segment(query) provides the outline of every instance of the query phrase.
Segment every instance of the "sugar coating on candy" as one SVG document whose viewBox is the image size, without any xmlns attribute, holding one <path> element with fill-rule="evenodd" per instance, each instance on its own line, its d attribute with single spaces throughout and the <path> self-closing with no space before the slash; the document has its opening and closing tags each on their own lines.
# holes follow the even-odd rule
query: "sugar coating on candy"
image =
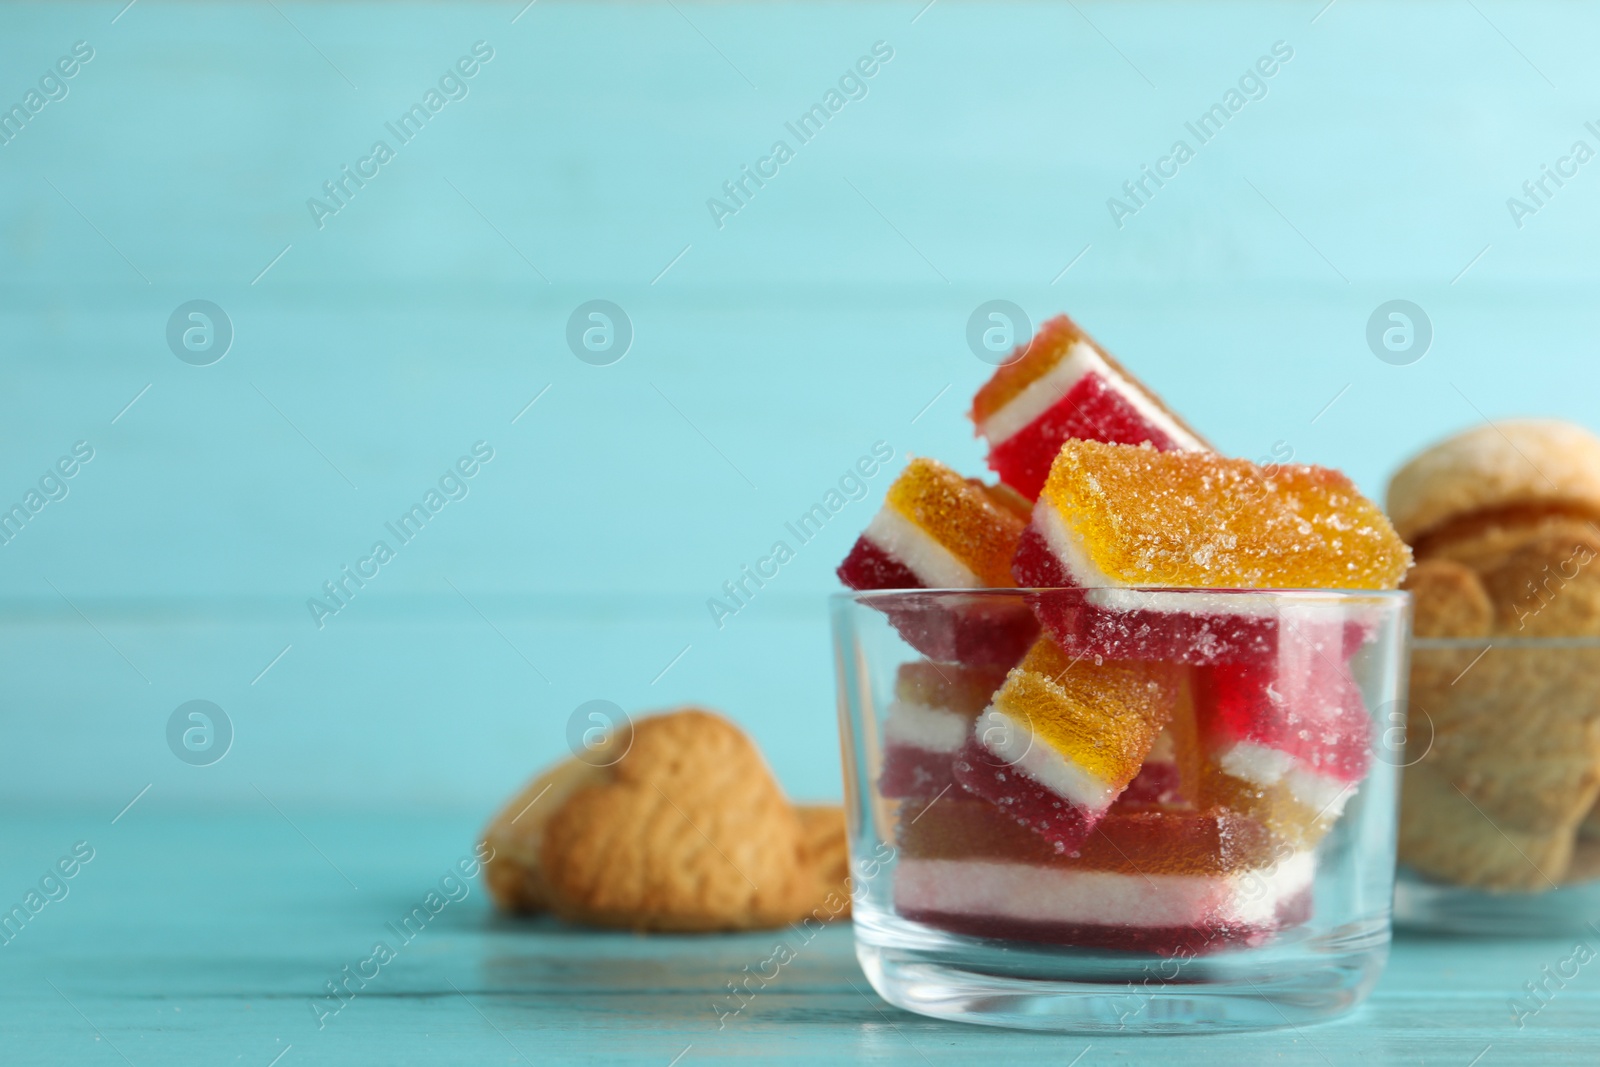
<svg viewBox="0 0 1600 1067">
<path fill-rule="evenodd" d="M 1296 849 L 1307 849 L 1316 845 L 1336 823 L 1355 790 L 1354 783 L 1348 783 L 1330 798 L 1317 805 L 1307 803 L 1298 798 L 1288 783 L 1282 780 L 1264 787 L 1223 772 L 1213 766 L 1205 776 L 1201 789 L 1202 803 L 1226 808 L 1262 826 L 1279 840 Z"/>
<path fill-rule="evenodd" d="M 970 589 L 1015 586 L 1009 567 L 1029 514 L 1029 504 L 1010 489 L 964 478 L 936 461 L 918 457 L 893 482 L 886 501 L 836 572 L 845 585 L 856 590 L 919 589 Z M 1008 667 L 1014 665 L 1037 634 L 1038 626 L 1026 604 L 1014 599 L 973 597 L 969 600 L 953 599 L 872 603 L 887 616 L 906 642 L 925 656 L 941 662 Z"/>
<path fill-rule="evenodd" d="M 1019 347 L 977 394 L 970 414 L 980 435 L 990 441 L 989 464 L 1005 482 L 1030 499 L 1036 498 L 1046 479 L 1054 456 L 1066 439 L 1077 438 L 1136 444 L 1147 442 L 1157 449 L 1205 449 L 1209 447 L 1196 433 L 1064 315 L 1047 321 L 1027 344 Z"/>
<path fill-rule="evenodd" d="M 1296 786 L 1304 779 L 1327 779 L 1325 786 L 1309 781 L 1297 791 L 1307 803 L 1324 804 L 1347 783 L 1361 781 L 1370 766 L 1371 721 L 1360 692 L 1342 661 L 1313 654 L 1298 662 L 1241 665 L 1207 671 L 1208 726 L 1224 770 L 1264 787 L 1285 778 Z"/>
<path fill-rule="evenodd" d="M 903 822 L 896 836 L 904 856 L 927 858 L 968 858 L 1134 874 L 1199 874 L 1228 873 L 1263 866 L 1275 860 L 1280 845 L 1261 824 L 1224 807 L 1194 810 L 1153 807 L 1142 810 L 1115 811 L 1107 815 L 1075 851 L 1058 852 L 981 800 L 951 796 L 922 812 L 914 822 Z"/>
<path fill-rule="evenodd" d="M 1155 590 L 1133 587 L 1077 587 L 1033 526 L 1024 532 L 1013 567 L 1020 582 L 1033 588 L 1027 598 L 1042 626 L 1071 655 L 1203 665 L 1267 662 L 1278 654 L 1280 641 L 1291 640 L 1314 645 L 1345 663 L 1376 633 L 1372 619 L 1331 597 L 1303 596 L 1292 600 L 1252 596 L 1241 591 Z"/>
<path fill-rule="evenodd" d="M 1064 358 L 1075 344 L 1082 342 L 1093 343 L 1071 318 L 1063 314 L 1047 320 L 1033 337 L 1016 349 L 1010 357 L 975 394 L 969 417 L 981 427 L 1047 374 Z"/>
<path fill-rule="evenodd" d="M 1108 815 L 1075 853 L 1059 853 L 982 802 L 950 797 L 926 809 L 916 820 L 902 822 L 896 836 L 900 854 L 894 889 L 895 909 L 906 919 L 973 936 L 1190 955 L 1261 942 L 1278 930 L 1309 918 L 1314 859 L 1309 852 L 1287 849 L 1260 826 L 1226 809 L 1175 812 L 1159 811 Z"/>
<path fill-rule="evenodd" d="M 1062 851 L 1075 849 L 1137 774 L 1156 736 L 1169 719 L 1180 692 L 1180 678 L 1173 668 L 1160 664 L 1069 659 L 1053 642 L 1041 638 L 1009 675 L 987 711 L 975 722 L 974 734 L 954 760 L 955 778 L 965 790 L 988 801 Z"/>
<path fill-rule="evenodd" d="M 905 663 L 898 668 L 895 689 L 896 700 L 907 703 L 950 710 L 974 718 L 985 709 L 996 691 L 1004 682 L 1007 670 L 991 667 L 965 667 L 919 660 Z"/>
<path fill-rule="evenodd" d="M 921 660 L 901 664 L 897 675 L 894 701 L 889 705 L 884 726 L 884 757 L 878 783 L 879 794 L 890 799 L 931 799 L 949 790 L 954 784 L 951 758 L 972 732 L 973 723 L 1005 679 L 1005 667 L 966 667 Z"/>
<path fill-rule="evenodd" d="M 1023 728 L 1025 735 L 991 747 L 1000 756 L 1015 748 L 1015 741 L 1038 743 L 1119 793 L 1137 772 L 1158 733 L 1170 717 L 1177 698 L 1179 680 L 1175 672 L 1164 665 L 1071 659 L 1047 638 L 1037 642 L 994 697 L 992 708 Z M 989 743 L 980 731 L 980 740 Z"/>
<path fill-rule="evenodd" d="M 1263 823 L 1278 836 L 1299 846 L 1313 844 L 1331 828 L 1370 769 L 1373 722 L 1333 631 L 1319 634 L 1314 628 L 1292 628 L 1279 643 L 1275 656 L 1263 661 L 1196 669 L 1200 725 L 1207 756 L 1201 793 L 1205 803 L 1226 805 Z"/>
<path fill-rule="evenodd" d="M 1086 586 L 1153 586 L 1228 589 L 1392 589 L 1410 566 L 1410 553 L 1381 512 L 1340 472 L 1320 467 L 1280 465 L 1268 470 L 1248 461 L 1194 452 L 1160 452 L 1148 447 L 1071 440 L 1061 447 L 1031 523 L 1075 585 Z"/>
<path fill-rule="evenodd" d="M 1058 757 L 1034 758 L 1028 771 L 1019 767 L 1023 756 L 999 757 L 972 736 L 952 758 L 952 776 L 965 792 L 990 803 L 997 810 L 1062 854 L 1077 848 L 1106 811 L 1116 793 Z M 1044 786 L 1034 775 L 1053 777 L 1052 787 Z M 1013 734 L 1015 728 L 990 726 L 991 733 L 1002 729 Z"/>
<path fill-rule="evenodd" d="M 976 479 L 966 479 L 935 460 L 915 458 L 890 487 L 885 505 L 916 525 L 964 563 L 987 587 L 1011 586 L 1010 562 L 1031 510 L 1026 501 L 1005 486 L 989 486 Z"/>
<path fill-rule="evenodd" d="M 1007 487 L 965 478 L 933 459 L 915 457 L 890 487 L 885 502 L 838 571 L 841 581 L 855 589 L 1013 587 L 1010 564 L 1030 512 L 1029 503 Z"/>
<path fill-rule="evenodd" d="M 1182 671 L 1178 698 L 1167 723 L 1156 737 L 1137 775 L 1113 804 L 1112 813 L 1122 810 L 1137 811 L 1153 808 L 1193 810 L 1198 803 L 1205 758 L 1199 737 L 1192 672 Z"/>
<path fill-rule="evenodd" d="M 865 536 L 858 539 L 836 572 L 843 583 L 852 589 L 869 590 L 927 588 L 927 586 L 915 571 Z"/>
<path fill-rule="evenodd" d="M 1141 810 L 1151 807 L 1186 807 L 1190 802 L 1190 795 L 1184 789 L 1180 767 L 1176 761 L 1170 734 L 1164 729 L 1157 737 L 1139 771 L 1124 791 L 1113 803 L 1111 811 L 1128 810 Z"/>
</svg>

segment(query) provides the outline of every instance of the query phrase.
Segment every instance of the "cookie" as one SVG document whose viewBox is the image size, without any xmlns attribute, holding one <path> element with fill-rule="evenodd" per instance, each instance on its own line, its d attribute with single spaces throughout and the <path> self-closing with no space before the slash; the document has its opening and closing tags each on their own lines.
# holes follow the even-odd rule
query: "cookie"
<svg viewBox="0 0 1600 1067">
<path fill-rule="evenodd" d="M 1421 540 L 1450 523 L 1479 513 L 1509 509 L 1568 509 L 1579 514 L 1600 514 L 1600 438 L 1579 426 L 1554 420 L 1510 420 L 1471 429 L 1430 447 L 1406 463 L 1392 478 L 1387 492 L 1387 511 L 1400 537 L 1422 550 Z"/>
<path fill-rule="evenodd" d="M 1600 537 L 1600 531 L 1591 523 L 1567 520 L 1540 524 L 1513 550 L 1497 561 L 1485 562 L 1481 570 L 1482 584 L 1495 609 L 1495 633 L 1518 637 L 1566 637 L 1600 635 Z"/>
<path fill-rule="evenodd" d="M 823 921 L 850 917 L 853 885 L 850 875 L 850 862 L 845 820 L 842 808 L 836 805 L 803 805 L 794 808 L 803 832 L 807 864 L 814 874 L 815 888 L 808 914 Z"/>
<path fill-rule="evenodd" d="M 484 878 L 491 897 L 502 910 L 523 913 L 547 911 L 550 905 L 549 889 L 538 864 L 548 818 L 579 788 L 605 781 L 603 770 L 571 758 L 542 773 L 507 803 L 485 831 L 483 839 L 492 851 L 490 859 L 483 864 Z"/>
<path fill-rule="evenodd" d="M 1600 842 L 1580 835 L 1574 845 L 1571 859 L 1561 884 L 1569 885 L 1592 881 L 1600 878 Z"/>
<path fill-rule="evenodd" d="M 1499 826 L 1474 805 L 1452 782 L 1425 761 L 1408 768 L 1402 780 L 1402 811 L 1399 836 L 1399 861 L 1428 877 L 1455 884 L 1499 891 L 1540 892 L 1551 888 L 1565 878 L 1573 855 L 1574 835 L 1571 829 L 1538 833 Z"/>
<path fill-rule="evenodd" d="M 1515 508 L 1475 513 L 1452 522 L 1418 539 L 1419 558 L 1430 560 L 1447 560 L 1459 563 L 1479 573 L 1496 566 L 1531 542 L 1549 537 L 1574 538 L 1599 528 L 1595 519 L 1585 514 L 1564 509 L 1538 508 Z"/>
<path fill-rule="evenodd" d="M 497 816 L 484 837 L 497 851 L 486 876 L 496 901 L 511 911 L 549 910 L 567 921 L 606 927 L 680 932 L 755 929 L 782 925 L 806 917 L 821 895 L 822 876 L 811 861 L 806 824 L 785 799 L 753 743 L 734 724 L 707 710 L 687 709 L 640 719 L 608 740 L 626 753 L 611 766 L 596 767 L 571 759 L 537 779 Z M 810 815 L 819 849 L 828 840 L 823 817 Z"/>
<path fill-rule="evenodd" d="M 1405 585 L 1414 593 L 1414 633 L 1419 637 L 1483 639 L 1451 648 L 1413 648 L 1410 699 L 1412 737 L 1430 736 L 1426 761 L 1404 771 L 1402 849 L 1420 870 L 1465 884 L 1539 891 L 1590 868 L 1589 850 L 1582 850 L 1572 873 L 1574 841 L 1600 790 L 1600 648 L 1529 644 L 1515 639 L 1600 636 L 1600 439 L 1581 427 L 1552 420 L 1515 420 L 1475 428 L 1429 448 L 1404 465 L 1389 484 L 1388 507 L 1396 528 L 1412 543 L 1419 563 Z M 1519 848 L 1543 871 L 1534 873 Z"/>
<path fill-rule="evenodd" d="M 1413 595 L 1413 630 L 1417 637 L 1463 638 L 1488 635 L 1496 614 L 1488 595 L 1476 573 L 1466 566 L 1447 560 L 1430 560 L 1415 564 L 1400 587 Z"/>
<path fill-rule="evenodd" d="M 1410 738 L 1431 738 L 1426 763 L 1449 779 L 1497 825 L 1538 833 L 1574 828 L 1600 793 L 1600 649 L 1496 646 L 1490 642 L 1488 648 L 1414 649 L 1410 699 Z"/>
<path fill-rule="evenodd" d="M 492 898 L 501 910 L 530 915 L 551 910 L 550 890 L 538 863 L 544 824 L 578 786 L 605 781 L 602 770 L 569 759 L 536 778 L 508 803 L 483 834 L 492 851 L 492 858 L 484 863 L 484 877 Z M 852 895 L 846 827 L 842 808 L 836 805 L 801 805 L 794 808 L 803 836 L 806 863 L 813 875 L 816 886 L 804 915 L 824 921 L 850 918 Z"/>
</svg>

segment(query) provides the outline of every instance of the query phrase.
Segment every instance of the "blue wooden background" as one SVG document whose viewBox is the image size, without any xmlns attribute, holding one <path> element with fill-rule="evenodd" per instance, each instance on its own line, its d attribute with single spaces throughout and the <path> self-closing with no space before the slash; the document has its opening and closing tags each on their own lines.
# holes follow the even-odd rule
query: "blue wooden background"
<svg viewBox="0 0 1600 1067">
<path fill-rule="evenodd" d="M 867 993 L 838 934 L 733 1037 L 712 1035 L 705 1003 L 763 940 L 650 941 L 485 925 L 480 892 L 331 1038 L 311 1027 L 305 997 L 461 852 L 491 808 L 538 766 L 565 753 L 572 711 L 593 698 L 636 709 L 704 701 L 743 722 L 796 796 L 839 795 L 824 594 L 892 471 L 881 475 L 720 630 L 705 606 L 877 442 L 981 469 L 962 409 L 988 370 L 964 341 L 973 308 L 1003 298 L 1037 319 L 1068 309 L 1228 452 L 1341 465 L 1374 494 L 1405 453 L 1485 417 L 1547 413 L 1595 423 L 1600 162 L 1571 163 L 1574 141 L 1600 150 L 1599 9 L 1560 3 L 972 3 L 221 4 L 117 1 L 0 7 L 0 119 L 18 104 L 28 119 L 0 148 L 0 509 L 10 509 L 80 440 L 95 456 L 0 551 L 0 865 L 9 902 L 80 837 L 103 856 L 2 958 L 6 1062 L 249 1062 L 437 1062 L 438 1050 L 512 1060 L 529 1050 L 665 1063 L 675 1055 L 904 1058 L 1079 1055 L 1080 1043 L 951 1027 L 890 1012 Z M 1508 1002 L 1573 950 L 1563 942 L 1476 944 L 1409 940 L 1363 1019 L 1307 1034 L 1224 1040 L 1207 1048 L 1230 1061 L 1583 1061 L 1599 1003 L 1578 979 L 1522 1030 Z M 495 458 L 322 629 L 306 608 L 314 597 L 480 440 Z M 493 56 L 321 227 L 306 205 L 480 42 Z M 224 760 L 197 768 L 168 750 L 168 717 L 196 698 L 224 708 L 235 735 Z M 621 362 L 596 367 L 568 348 L 568 317 L 595 298 L 625 308 L 635 338 Z M 221 362 L 192 366 L 167 347 L 168 318 L 197 298 L 222 306 L 235 334 Z M 1421 361 L 1391 365 L 1367 346 L 1368 317 L 1394 298 L 1421 306 L 1434 336 Z M 806 144 L 785 130 L 877 47 L 893 55 Z M 1206 144 L 1185 130 L 1277 47 L 1293 54 Z M 1119 228 L 1106 203 L 1183 137 L 1195 155 Z M 794 156 L 719 228 L 706 203 L 781 138 Z M 1567 170 L 1527 214 L 1507 207 L 1546 166 Z M 1094 1056 L 1150 1053 L 1117 1039 Z"/>
<path fill-rule="evenodd" d="M 0 503 L 12 504 L 80 439 L 96 456 L 0 553 L 0 712 L 6 724 L 0 796 L 17 805 L 116 801 L 153 782 L 152 805 L 259 805 L 253 783 L 289 804 L 484 810 L 539 764 L 564 752 L 567 717 L 591 698 L 639 709 L 697 700 L 723 709 L 752 730 L 795 795 L 838 794 L 822 595 L 875 501 L 852 501 L 741 614 L 717 629 L 706 604 L 876 442 L 982 469 L 962 411 L 988 369 L 965 344 L 966 318 L 983 300 L 1012 299 L 1036 320 L 1067 308 L 1229 452 L 1259 458 L 1283 443 L 1300 459 L 1344 466 L 1375 494 L 1399 458 L 1428 439 L 1492 416 L 1542 412 L 1592 421 L 1600 163 L 1584 167 L 1517 228 L 1505 201 L 1568 152 L 1600 109 L 1590 48 L 1600 11 L 1562 4 L 917 4 L 219 5 L 9 4 L 0 14 L 0 102 L 17 102 L 81 40 L 94 55 L 0 152 Z M 478 440 L 496 459 L 320 631 L 306 605 Z M 166 717 L 191 698 L 222 706 L 237 735 L 226 760 L 197 770 L 166 751 Z M 204 368 L 177 360 L 164 339 L 171 312 L 193 298 L 220 304 L 236 332 L 227 357 Z M 622 305 L 636 336 L 621 362 L 594 367 L 567 348 L 567 317 L 591 298 Z M 1371 311 L 1397 297 L 1424 307 L 1435 337 L 1420 363 L 1382 363 L 1364 340 Z M 408 144 L 385 130 L 479 42 L 494 55 Z M 785 130 L 878 43 L 893 56 L 808 144 Z M 1279 42 L 1292 56 L 1204 146 L 1185 130 Z M 1182 137 L 1196 156 L 1119 229 L 1106 203 Z M 383 137 L 396 155 L 320 229 L 306 203 Z M 795 156 L 719 229 L 706 203 L 784 138 Z"/>
</svg>

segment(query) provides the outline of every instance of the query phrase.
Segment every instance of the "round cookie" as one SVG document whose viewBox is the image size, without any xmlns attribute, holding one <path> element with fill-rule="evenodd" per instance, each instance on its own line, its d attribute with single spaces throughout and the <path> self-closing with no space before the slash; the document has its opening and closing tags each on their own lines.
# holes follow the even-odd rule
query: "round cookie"
<svg viewBox="0 0 1600 1067">
<path fill-rule="evenodd" d="M 1451 522 L 1479 512 L 1513 509 L 1560 508 L 1600 515 L 1600 439 L 1582 427 L 1556 420 L 1532 419 L 1505 421 L 1468 430 L 1426 449 L 1399 469 L 1388 484 L 1387 511 L 1400 537 L 1411 543 Z"/>
<path fill-rule="evenodd" d="M 1467 566 L 1448 560 L 1429 560 L 1416 563 L 1400 587 L 1412 594 L 1414 610 L 1413 632 L 1418 638 L 1464 638 L 1485 636 L 1489 633 L 1495 617 L 1494 606 L 1476 573 Z"/>
<path fill-rule="evenodd" d="M 1536 831 L 1499 827 L 1484 816 L 1450 778 L 1425 761 L 1407 768 L 1402 780 L 1401 814 L 1398 841 L 1398 861 L 1434 879 L 1501 892 L 1540 892 L 1553 887 L 1565 876 L 1573 858 L 1575 831 L 1570 827 L 1556 827 Z"/>
<path fill-rule="evenodd" d="M 525 914 L 553 911 L 571 921 L 644 930 L 723 930 L 850 918 L 852 887 L 844 814 L 838 805 L 787 806 L 754 747 L 736 727 L 710 712 L 687 709 L 640 719 L 634 731 L 619 731 L 592 755 L 606 757 L 619 745 L 626 754 L 605 767 L 569 758 L 539 774 L 498 812 L 482 835 L 490 853 L 483 866 L 487 889 L 500 910 Z M 640 840 L 662 816 L 671 824 L 661 841 Z M 604 839 L 613 854 L 597 857 L 593 840 Z M 605 871 L 593 870 L 595 859 L 611 861 Z M 686 887 L 685 874 L 698 880 Z"/>
<path fill-rule="evenodd" d="M 1481 582 L 1496 610 L 1496 632 L 1512 636 L 1529 637 L 1568 637 L 1600 635 L 1600 567 L 1594 564 L 1600 556 L 1600 533 L 1593 524 L 1570 521 L 1561 524 L 1549 523 L 1496 563 L 1480 569 Z"/>
<path fill-rule="evenodd" d="M 844 814 L 842 808 L 836 805 L 801 805 L 794 808 L 805 836 L 808 859 L 817 877 L 817 887 L 809 914 L 821 920 L 849 918 L 851 914 L 853 884 L 850 873 L 850 860 Z"/>
<path fill-rule="evenodd" d="M 539 864 L 549 889 L 551 909 L 561 918 L 593 925 L 679 932 L 765 928 L 787 923 L 803 913 L 815 893 L 816 877 L 808 863 L 803 827 L 751 741 L 728 720 L 697 708 L 637 720 L 627 756 L 605 770 L 605 780 L 578 788 L 545 825 Z"/>
<path fill-rule="evenodd" d="M 548 819 L 581 787 L 605 781 L 603 769 L 570 758 L 544 771 L 508 802 L 487 827 L 482 837 L 491 854 L 483 863 L 484 879 L 491 896 L 502 910 L 528 914 L 546 911 L 550 906 L 550 891 L 538 863 Z M 618 741 L 616 734 L 608 740 L 608 746 Z"/>
</svg>

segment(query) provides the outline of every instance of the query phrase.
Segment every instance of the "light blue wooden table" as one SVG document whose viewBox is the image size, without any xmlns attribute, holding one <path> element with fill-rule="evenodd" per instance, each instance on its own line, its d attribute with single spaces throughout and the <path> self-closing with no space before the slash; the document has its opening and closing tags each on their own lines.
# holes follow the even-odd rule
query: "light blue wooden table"
<svg viewBox="0 0 1600 1067">
<path fill-rule="evenodd" d="M 1372 1001 L 1347 1020 L 1296 1031 L 1167 1038 L 1043 1035 L 950 1024 L 903 1013 L 877 998 L 856 966 L 848 928 L 831 929 L 800 949 L 776 982 L 721 1028 L 713 1004 L 743 967 L 771 956 L 775 935 L 647 937 L 566 929 L 550 921 L 511 921 L 492 914 L 476 882 L 403 945 L 391 930 L 472 847 L 476 821 L 418 814 L 360 818 L 278 813 L 263 801 L 252 815 L 174 816 L 142 800 L 113 824 L 114 811 L 5 820 L 0 826 L 0 872 L 9 891 L 19 889 L 77 841 L 89 841 L 95 857 L 70 880 L 66 898 L 48 904 L 0 953 L 0 1063 L 186 1065 L 619 1063 L 687 1066 L 707 1062 L 1045 1063 L 1388 1064 L 1593 1064 L 1600 1021 L 1600 980 L 1583 971 L 1519 1030 L 1507 1006 L 1522 984 L 1571 954 L 1571 942 L 1401 939 Z M 381 938 L 399 951 L 319 1029 L 324 984 L 361 965 Z"/>
</svg>

